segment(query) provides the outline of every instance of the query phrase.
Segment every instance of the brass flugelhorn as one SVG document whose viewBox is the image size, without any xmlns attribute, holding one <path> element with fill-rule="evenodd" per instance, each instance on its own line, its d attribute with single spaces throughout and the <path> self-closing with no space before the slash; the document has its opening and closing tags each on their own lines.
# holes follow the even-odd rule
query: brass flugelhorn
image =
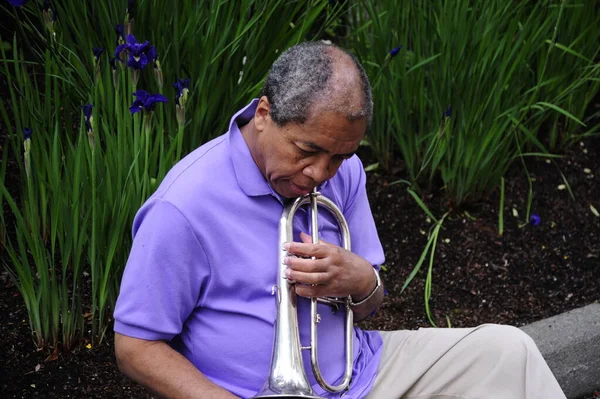
<svg viewBox="0 0 600 399">
<path fill-rule="evenodd" d="M 339 392 L 348 388 L 352 376 L 353 356 L 353 313 L 350 307 L 351 298 L 311 298 L 311 329 L 309 346 L 301 346 L 297 313 L 297 299 L 293 282 L 289 281 L 285 275 L 286 266 L 283 262 L 288 253 L 283 247 L 284 243 L 293 241 L 293 222 L 295 213 L 302 206 L 310 202 L 312 239 L 314 243 L 319 242 L 318 233 L 318 204 L 330 211 L 336 218 L 342 235 L 343 249 L 351 250 L 349 227 L 340 209 L 330 200 L 315 189 L 310 193 L 290 201 L 285 206 L 279 222 L 279 247 L 277 283 L 273 288 L 277 304 L 277 314 L 271 363 L 269 376 L 262 389 L 254 398 L 319 398 L 308 381 L 303 363 L 301 350 L 310 350 L 312 371 L 317 381 L 324 390 L 331 392 Z M 323 377 L 318 363 L 317 325 L 321 319 L 317 311 L 317 302 L 330 304 L 335 307 L 342 306 L 345 311 L 345 369 L 341 384 L 331 386 Z"/>
</svg>

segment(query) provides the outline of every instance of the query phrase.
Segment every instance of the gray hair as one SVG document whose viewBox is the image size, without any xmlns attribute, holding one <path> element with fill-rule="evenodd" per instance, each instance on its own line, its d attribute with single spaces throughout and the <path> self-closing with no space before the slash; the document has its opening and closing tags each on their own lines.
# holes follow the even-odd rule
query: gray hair
<svg viewBox="0 0 600 399">
<path fill-rule="evenodd" d="M 366 72 L 355 56 L 340 47 L 322 42 L 304 42 L 288 49 L 282 53 L 272 66 L 260 94 L 267 97 L 271 105 L 270 116 L 277 125 L 282 126 L 292 122 L 303 123 L 308 119 L 312 105 L 323 104 L 325 109 L 346 115 L 349 120 L 366 119 L 369 126 L 372 118 L 373 106 L 371 87 Z M 348 90 L 355 90 L 358 88 L 338 87 L 332 83 L 336 64 L 344 54 L 349 57 L 356 68 L 357 74 L 360 78 L 360 90 L 362 95 L 348 95 Z"/>
</svg>

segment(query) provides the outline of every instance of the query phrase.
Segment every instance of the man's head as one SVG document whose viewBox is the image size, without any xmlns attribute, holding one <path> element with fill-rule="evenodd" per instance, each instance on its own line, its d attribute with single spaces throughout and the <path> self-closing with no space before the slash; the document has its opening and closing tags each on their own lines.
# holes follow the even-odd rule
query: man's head
<svg viewBox="0 0 600 399">
<path fill-rule="evenodd" d="M 353 56 L 338 47 L 318 42 L 300 44 L 285 51 L 273 65 L 263 88 L 253 121 L 242 130 L 253 157 L 259 168 L 274 190 L 284 197 L 296 197 L 304 194 L 334 176 L 343 160 L 352 156 L 357 149 L 366 131 L 372 116 L 372 101 L 370 84 L 363 68 Z"/>
<path fill-rule="evenodd" d="M 346 116 L 350 119 L 366 119 L 370 124 L 373 106 L 370 83 L 362 66 L 354 56 L 339 47 L 319 42 L 305 42 L 290 48 L 279 57 L 271 68 L 261 93 L 268 98 L 271 105 L 271 118 L 281 127 L 291 122 L 304 123 L 315 112 L 326 110 L 333 111 Z"/>
</svg>

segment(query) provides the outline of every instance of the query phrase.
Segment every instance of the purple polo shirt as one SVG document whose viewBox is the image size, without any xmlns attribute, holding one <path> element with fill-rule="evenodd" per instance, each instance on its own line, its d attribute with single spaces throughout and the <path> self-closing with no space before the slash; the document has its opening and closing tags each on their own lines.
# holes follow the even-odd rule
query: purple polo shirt
<svg viewBox="0 0 600 399">
<path fill-rule="evenodd" d="M 133 227 L 133 244 L 123 277 L 114 315 L 116 332 L 141 339 L 167 341 L 213 382 L 241 397 L 251 397 L 261 389 L 269 372 L 277 305 L 271 289 L 276 284 L 278 245 L 278 222 L 283 209 L 282 198 L 274 192 L 254 162 L 239 128 L 254 116 L 257 99 L 232 118 L 228 132 L 198 148 L 173 167 L 159 187 L 137 213 Z M 335 176 L 319 189 L 342 210 L 350 227 L 352 250 L 378 267 L 385 260 L 367 198 L 365 185 L 366 177 L 360 160 L 355 156 L 344 162 Z M 322 372 L 329 383 L 337 384 L 344 371 L 344 312 L 333 313 L 327 305 L 319 304 L 319 359 Z M 377 331 L 363 331 L 355 326 L 353 376 L 350 389 L 343 398 L 358 398 L 366 396 L 374 382 L 382 349 L 382 339 Z M 310 301 L 299 297 L 298 313 L 302 346 L 310 344 Z M 337 225 L 329 212 L 321 211 L 319 221 L 320 236 L 325 240 L 340 245 Z M 310 221 L 306 208 L 296 212 L 294 224 L 295 241 L 299 241 L 299 231 L 310 233 Z M 311 369 L 309 351 L 303 351 L 304 362 L 309 380 L 318 394 L 330 398 L 341 397 L 324 391 L 316 382 Z"/>
</svg>

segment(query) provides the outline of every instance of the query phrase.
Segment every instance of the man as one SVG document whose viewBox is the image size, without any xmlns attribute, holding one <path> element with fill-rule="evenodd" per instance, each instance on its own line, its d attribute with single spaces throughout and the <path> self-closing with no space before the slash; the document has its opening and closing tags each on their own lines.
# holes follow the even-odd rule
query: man
<svg viewBox="0 0 600 399">
<path fill-rule="evenodd" d="M 306 194 L 316 187 L 342 210 L 352 235 L 352 253 L 341 248 L 336 223 L 324 211 L 319 220 L 320 244 L 311 244 L 309 213 L 301 209 L 294 220 L 294 241 L 285 245 L 287 252 L 299 256 L 286 258 L 287 278 L 296 281 L 301 343 L 309 343 L 309 296 L 352 296 L 355 320 L 363 319 L 377 309 L 383 299 L 383 286 L 375 272 L 384 259 L 366 194 L 365 173 L 355 153 L 367 130 L 372 114 L 371 88 L 360 62 L 342 49 L 322 43 L 304 43 L 288 49 L 273 65 L 260 97 L 233 116 L 228 132 L 195 150 L 172 169 L 154 195 L 140 209 L 133 224 L 134 240 L 115 312 L 115 345 L 118 364 L 124 373 L 164 397 L 208 398 L 253 397 L 261 388 L 269 373 L 276 309 L 272 287 L 277 284 L 278 224 L 285 200 Z M 315 392 L 323 397 L 368 398 L 565 398 L 532 340 L 514 327 L 482 326 L 472 329 L 429 329 L 389 332 L 354 330 L 353 378 L 347 393 L 328 394 L 316 382 L 305 354 L 304 367 Z M 343 312 L 332 313 L 325 305 L 319 305 L 319 362 L 325 378 L 330 384 L 337 384 L 344 372 Z"/>
</svg>

